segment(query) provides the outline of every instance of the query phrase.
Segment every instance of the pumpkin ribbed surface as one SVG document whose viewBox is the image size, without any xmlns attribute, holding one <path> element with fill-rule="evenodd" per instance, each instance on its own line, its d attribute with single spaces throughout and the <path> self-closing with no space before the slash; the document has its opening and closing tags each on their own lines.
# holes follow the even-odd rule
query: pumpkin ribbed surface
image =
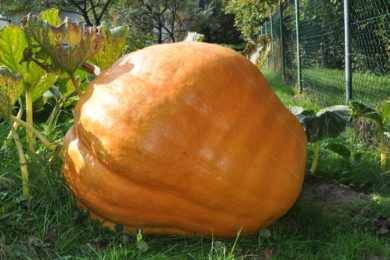
<svg viewBox="0 0 390 260">
<path fill-rule="evenodd" d="M 240 228 L 242 234 L 254 233 L 258 228 L 268 226 L 288 211 L 298 197 L 303 180 L 306 157 L 306 137 L 298 121 L 280 102 L 256 67 L 241 55 L 227 48 L 205 43 L 185 42 L 152 46 L 126 55 L 95 79 L 81 98 L 75 110 L 75 123 L 65 137 L 64 176 L 81 207 L 88 209 L 92 215 L 110 225 L 115 223 L 122 224 L 128 232 L 134 232 L 138 228 L 142 228 L 143 233 L 166 233 L 226 236 L 235 236 Z"/>
</svg>

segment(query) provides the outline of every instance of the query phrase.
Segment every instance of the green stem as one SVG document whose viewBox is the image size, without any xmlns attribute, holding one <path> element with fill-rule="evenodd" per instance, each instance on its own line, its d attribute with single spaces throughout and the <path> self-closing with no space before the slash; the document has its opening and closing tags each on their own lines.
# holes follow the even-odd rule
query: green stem
<svg viewBox="0 0 390 260">
<path fill-rule="evenodd" d="M 313 143 L 314 147 L 314 154 L 312 164 L 310 170 L 311 173 L 314 174 L 317 168 L 319 156 L 319 146 L 318 142 L 315 142 Z"/>
<path fill-rule="evenodd" d="M 26 123 L 30 125 L 31 126 L 33 126 L 33 105 L 32 94 L 32 90 L 29 86 L 26 91 Z M 27 129 L 26 134 L 27 132 L 27 141 L 29 149 L 29 151 L 33 153 L 35 152 L 34 145 L 34 138 L 31 129 Z"/>
<path fill-rule="evenodd" d="M 23 197 L 28 198 L 26 199 L 30 198 L 28 183 L 29 181 L 29 176 L 26 162 L 26 158 L 24 153 L 23 148 L 18 135 L 12 123 L 11 126 L 12 135 L 16 145 L 19 158 L 21 173 L 22 171 L 22 193 Z"/>
<path fill-rule="evenodd" d="M 39 138 L 43 145 L 48 149 L 53 152 L 55 151 L 57 147 L 56 145 L 51 143 L 37 130 L 26 122 L 11 115 L 11 120 L 18 123 L 26 128 L 30 131 L 38 138 Z"/>
<path fill-rule="evenodd" d="M 71 75 L 70 73 L 70 77 L 76 91 L 80 98 L 82 94 L 83 94 L 79 84 L 78 85 L 78 81 L 77 81 L 75 76 L 73 72 Z"/>
<path fill-rule="evenodd" d="M 23 107 L 20 107 L 19 111 L 18 112 L 16 117 L 19 119 L 21 119 L 21 118 L 23 114 Z M 12 131 L 11 129 L 6 139 L 7 140 L 11 140 L 12 136 Z M 18 128 L 19 124 L 17 122 L 13 122 L 13 126 L 15 130 Z"/>
<path fill-rule="evenodd" d="M 383 127 L 380 131 L 381 131 L 380 136 L 380 150 L 381 166 L 381 170 L 384 171 L 386 170 L 387 158 L 387 150 L 385 138 L 384 131 Z"/>
<path fill-rule="evenodd" d="M 48 134 L 57 120 L 57 119 L 61 110 L 61 109 L 65 103 L 66 99 L 67 98 L 62 98 L 55 106 L 50 115 L 47 121 L 46 122 L 47 128 L 46 126 L 45 133 Z"/>
<path fill-rule="evenodd" d="M 5 177 L 0 176 L 0 181 L 1 181 L 5 183 L 13 183 L 13 180 Z"/>
</svg>

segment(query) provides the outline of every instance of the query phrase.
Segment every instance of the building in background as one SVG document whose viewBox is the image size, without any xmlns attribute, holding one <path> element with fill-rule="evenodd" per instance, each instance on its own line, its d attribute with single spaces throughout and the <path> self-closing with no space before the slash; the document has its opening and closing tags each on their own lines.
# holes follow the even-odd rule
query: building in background
<svg viewBox="0 0 390 260">
<path fill-rule="evenodd" d="M 0 29 L 9 24 L 14 24 L 18 25 L 21 21 L 23 17 L 24 16 L 31 12 L 31 6 L 29 5 L 22 5 L 17 8 L 10 10 L 7 11 L 7 17 L 2 16 L 1 12 L 0 15 Z M 72 21 L 77 21 L 84 22 L 84 20 L 83 16 L 72 12 L 60 11 L 59 15 L 63 21 L 65 17 L 69 17 Z M 38 10 L 37 13 L 32 13 L 37 14 L 40 12 Z"/>
<path fill-rule="evenodd" d="M 5 26 L 10 24 L 11 22 L 11 20 L 6 17 L 5 17 L 0 14 L 0 29 L 1 29 Z"/>
</svg>

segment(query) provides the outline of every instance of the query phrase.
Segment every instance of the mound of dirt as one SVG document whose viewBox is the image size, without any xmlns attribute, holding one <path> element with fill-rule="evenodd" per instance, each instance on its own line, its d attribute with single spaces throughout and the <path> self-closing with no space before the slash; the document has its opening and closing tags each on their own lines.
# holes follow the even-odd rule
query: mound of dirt
<svg viewBox="0 0 390 260">
<path fill-rule="evenodd" d="M 306 183 L 303 188 L 302 192 L 302 196 L 306 196 L 305 197 L 321 204 L 322 204 L 325 210 L 334 212 L 344 208 L 349 205 L 357 203 L 362 203 L 366 202 L 370 199 L 366 194 L 358 192 L 353 190 L 347 186 L 341 184 L 329 183 Z"/>
</svg>

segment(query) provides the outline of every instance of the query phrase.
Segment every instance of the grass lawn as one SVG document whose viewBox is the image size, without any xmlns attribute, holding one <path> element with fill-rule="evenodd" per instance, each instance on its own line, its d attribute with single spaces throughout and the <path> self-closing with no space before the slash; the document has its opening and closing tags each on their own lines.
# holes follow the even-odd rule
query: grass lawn
<svg viewBox="0 0 390 260">
<path fill-rule="evenodd" d="M 340 140 L 354 152 L 351 160 L 346 160 L 330 152 L 322 151 L 317 173 L 313 176 L 307 176 L 302 194 L 297 203 L 286 216 L 269 229 L 270 236 L 264 234 L 234 239 L 221 239 L 175 236 L 161 236 L 145 235 L 144 240 L 148 246 L 148 250 L 141 250 L 136 246 L 135 237 L 124 234 L 120 225 L 114 230 L 108 230 L 95 221 L 91 221 L 86 214 L 78 209 L 61 175 L 62 160 L 58 159 L 49 163 L 51 154 L 39 146 L 39 155 L 30 155 L 31 189 L 33 198 L 30 202 L 20 199 L 21 189 L 20 173 L 16 149 L 12 143 L 4 145 L 0 152 L 0 177 L 12 178 L 13 182 L 0 181 L 0 259 L 390 259 L 390 174 L 380 174 L 378 157 L 374 149 L 358 143 L 352 133 L 347 133 Z M 288 105 L 298 105 L 315 108 L 317 105 L 304 96 L 294 96 L 293 88 L 282 83 L 279 77 L 265 71 L 264 73 L 283 102 Z M 48 139 L 55 140 L 62 137 L 69 125 L 60 125 Z M 0 127 L 0 145 L 4 140 L 9 130 L 3 123 Z M 310 160 L 311 149 L 309 149 L 309 164 Z"/>
<path fill-rule="evenodd" d="M 304 87 L 313 100 L 320 106 L 327 106 L 345 103 L 345 74 L 344 70 L 313 68 L 307 68 L 302 70 L 302 75 Z M 370 105 L 376 107 L 380 105 L 384 101 L 390 97 L 390 76 L 380 76 L 372 74 L 353 72 L 352 87 L 352 91 L 353 99 Z"/>
</svg>

